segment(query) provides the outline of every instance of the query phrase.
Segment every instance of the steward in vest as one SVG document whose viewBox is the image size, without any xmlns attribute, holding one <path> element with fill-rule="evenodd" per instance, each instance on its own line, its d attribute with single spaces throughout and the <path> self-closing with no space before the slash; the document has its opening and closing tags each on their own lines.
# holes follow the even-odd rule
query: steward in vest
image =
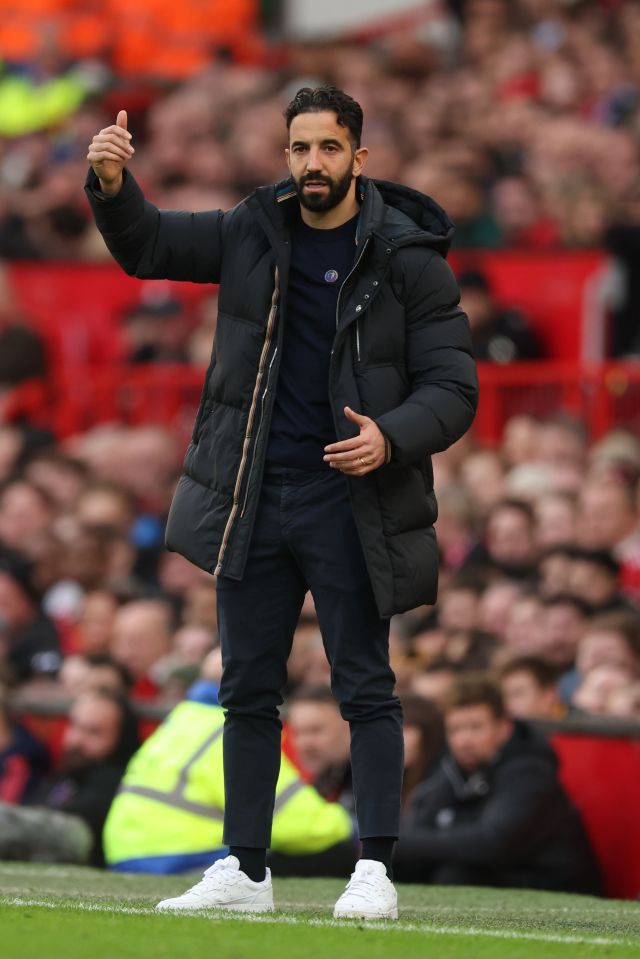
<svg viewBox="0 0 640 959">
<path fill-rule="evenodd" d="M 225 712 L 217 705 L 186 700 L 177 706 L 131 759 L 108 815 L 103 836 L 106 863 L 112 869 L 131 872 L 176 873 L 204 867 L 228 854 L 222 840 L 224 801 L 222 738 Z M 353 843 L 354 860 L 356 852 L 353 823 L 343 806 L 325 801 L 314 788 L 304 783 L 293 765 L 283 753 L 276 793 L 271 850 L 295 859 L 321 854 L 340 844 Z M 296 872 L 291 861 L 289 871 Z"/>
</svg>

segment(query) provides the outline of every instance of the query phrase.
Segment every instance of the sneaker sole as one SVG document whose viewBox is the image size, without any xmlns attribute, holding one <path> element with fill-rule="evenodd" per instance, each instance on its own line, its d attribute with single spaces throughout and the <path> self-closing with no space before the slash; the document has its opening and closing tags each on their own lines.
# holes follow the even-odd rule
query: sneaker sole
<svg viewBox="0 0 640 959">
<path fill-rule="evenodd" d="M 398 920 L 398 912 L 397 907 L 384 913 L 360 911 L 346 912 L 340 912 L 334 911 L 333 916 L 334 919 L 366 919 L 373 920 L 377 919 L 390 920 Z"/>
</svg>

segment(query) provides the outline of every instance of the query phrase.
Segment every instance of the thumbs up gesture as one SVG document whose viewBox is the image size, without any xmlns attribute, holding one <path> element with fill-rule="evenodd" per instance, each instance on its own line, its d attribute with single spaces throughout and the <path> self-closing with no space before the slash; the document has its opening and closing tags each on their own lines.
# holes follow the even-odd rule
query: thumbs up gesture
<svg viewBox="0 0 640 959">
<path fill-rule="evenodd" d="M 117 115 L 116 124 L 103 129 L 94 136 L 89 148 L 87 157 L 100 181 L 101 191 L 114 196 L 120 190 L 122 183 L 122 172 L 125 165 L 133 155 L 135 151 L 131 144 L 131 134 L 127 128 L 127 112 L 122 110 Z"/>
<path fill-rule="evenodd" d="M 359 429 L 359 435 L 347 440 L 340 441 L 325 447 L 325 455 L 323 459 L 333 468 L 339 469 L 344 473 L 351 476 L 363 476 L 379 467 L 389 460 L 389 451 L 384 435 L 375 422 L 371 418 L 355 412 L 349 407 L 344 408 L 345 417 L 356 425 Z"/>
</svg>

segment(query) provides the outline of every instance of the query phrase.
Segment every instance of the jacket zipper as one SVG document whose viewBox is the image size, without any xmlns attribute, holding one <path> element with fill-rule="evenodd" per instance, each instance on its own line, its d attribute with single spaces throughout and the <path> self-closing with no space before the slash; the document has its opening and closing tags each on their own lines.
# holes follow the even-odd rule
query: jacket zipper
<svg viewBox="0 0 640 959">
<path fill-rule="evenodd" d="M 214 575 L 220 574 L 223 561 L 229 537 L 238 509 L 243 475 L 246 466 L 256 408 L 267 357 L 271 343 L 279 296 L 279 271 L 276 266 L 274 289 L 272 297 L 265 338 L 259 361 L 259 366 L 253 393 L 243 444 L 243 450 L 234 488 L 232 507 L 224 531 L 215 569 Z"/>
<path fill-rule="evenodd" d="M 261 409 L 259 422 L 253 449 L 252 461 L 247 480 L 244 499 L 240 515 L 241 519 L 244 515 L 248 498 L 250 484 L 256 459 L 256 450 L 260 436 L 264 419 L 264 402 L 269 389 L 272 368 L 279 348 L 276 346 L 268 368 L 266 385 L 261 397 Z"/>
<path fill-rule="evenodd" d="M 354 265 L 342 284 L 339 291 L 336 304 L 336 332 L 339 324 L 339 309 L 342 292 L 347 283 L 357 268 L 369 243 L 369 237 L 366 237 L 359 254 L 355 261 Z M 359 318 L 356 321 L 356 340 L 357 358 L 360 362 L 360 346 L 359 323 Z"/>
</svg>

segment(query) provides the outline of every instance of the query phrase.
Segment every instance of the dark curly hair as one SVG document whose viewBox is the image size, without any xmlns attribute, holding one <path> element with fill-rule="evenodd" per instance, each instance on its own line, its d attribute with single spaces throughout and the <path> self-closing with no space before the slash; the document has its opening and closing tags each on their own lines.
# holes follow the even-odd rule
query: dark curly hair
<svg viewBox="0 0 640 959">
<path fill-rule="evenodd" d="M 292 121 L 297 115 L 315 112 L 330 111 L 335 113 L 339 124 L 348 129 L 356 149 L 360 148 L 363 122 L 363 112 L 359 104 L 350 96 L 334 86 L 328 85 L 323 85 L 314 89 L 306 87 L 300 89 L 284 111 L 288 131 Z"/>
</svg>

